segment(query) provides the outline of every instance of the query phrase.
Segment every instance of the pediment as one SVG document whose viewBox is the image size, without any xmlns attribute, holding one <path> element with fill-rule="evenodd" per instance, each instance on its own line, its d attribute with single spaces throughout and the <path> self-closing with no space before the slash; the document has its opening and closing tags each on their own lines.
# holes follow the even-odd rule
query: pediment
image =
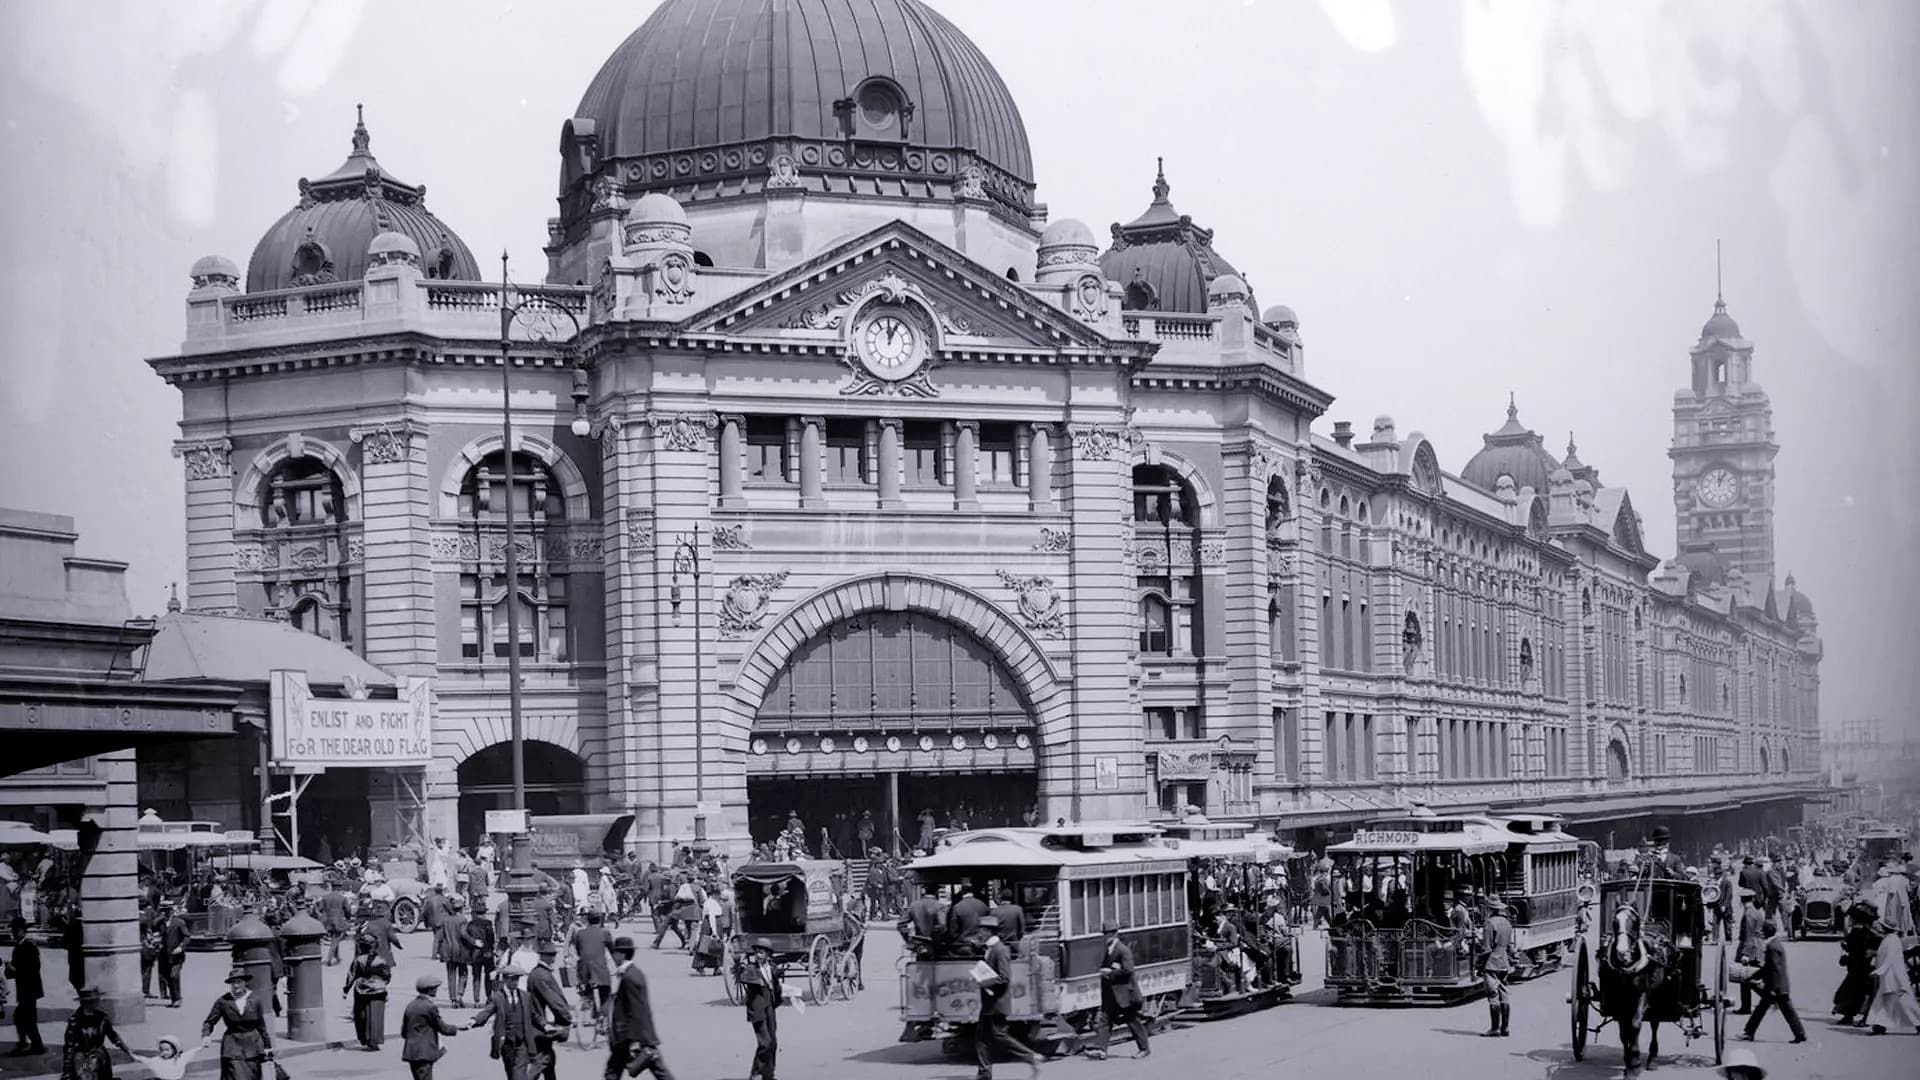
<svg viewBox="0 0 1920 1080">
<path fill-rule="evenodd" d="M 922 310 L 939 352 L 997 350 L 1044 352 L 1069 349 L 1106 353 L 1134 352 L 1138 343 L 1111 340 L 1092 327 L 1033 296 L 1014 283 L 902 222 L 894 222 L 785 270 L 698 313 L 680 325 L 683 331 L 746 337 L 846 343 L 862 311 L 872 303 L 907 304 Z"/>
</svg>

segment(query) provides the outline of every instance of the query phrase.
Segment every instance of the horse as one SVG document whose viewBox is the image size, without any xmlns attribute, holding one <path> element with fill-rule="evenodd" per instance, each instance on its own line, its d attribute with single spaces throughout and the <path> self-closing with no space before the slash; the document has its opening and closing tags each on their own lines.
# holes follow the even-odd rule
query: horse
<svg viewBox="0 0 1920 1080">
<path fill-rule="evenodd" d="M 1631 904 L 1621 904 L 1613 913 L 1606 946 L 1600 951 L 1599 986 L 1605 1015 L 1617 1022 L 1626 1066 L 1631 1071 L 1639 1066 L 1640 1027 L 1649 1020 L 1649 1008 L 1664 985 L 1668 961 L 1662 948 L 1648 943 L 1643 933 L 1641 912 Z M 1647 1059 L 1651 1064 L 1658 1056 L 1659 1010 L 1655 1008 Z"/>
</svg>

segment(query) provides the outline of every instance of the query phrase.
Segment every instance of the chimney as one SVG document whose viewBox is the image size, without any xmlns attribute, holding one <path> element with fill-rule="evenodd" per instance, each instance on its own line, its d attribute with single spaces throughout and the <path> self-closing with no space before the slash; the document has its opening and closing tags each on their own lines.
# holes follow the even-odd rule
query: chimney
<svg viewBox="0 0 1920 1080">
<path fill-rule="evenodd" d="M 1334 425 L 1333 438 L 1340 447 L 1344 449 L 1351 447 L 1354 437 L 1351 421 L 1336 421 Z"/>
</svg>

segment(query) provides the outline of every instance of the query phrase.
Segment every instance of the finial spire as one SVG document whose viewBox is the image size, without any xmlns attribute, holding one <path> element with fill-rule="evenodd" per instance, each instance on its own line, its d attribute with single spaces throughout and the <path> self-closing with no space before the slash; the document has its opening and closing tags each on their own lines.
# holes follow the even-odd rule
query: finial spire
<svg viewBox="0 0 1920 1080">
<path fill-rule="evenodd" d="M 1566 455 L 1567 458 L 1577 460 L 1577 448 L 1573 432 L 1570 429 Z"/>
<path fill-rule="evenodd" d="M 177 613 L 182 611 L 182 606 L 178 597 L 177 586 L 177 582 L 170 583 L 170 597 L 167 603 L 166 610 L 170 613 Z"/>
<path fill-rule="evenodd" d="M 1153 191 L 1156 202 L 1166 202 L 1170 190 L 1170 186 L 1166 179 L 1164 171 L 1164 157 L 1156 157 L 1157 173 Z"/>
<path fill-rule="evenodd" d="M 1715 312 L 1723 315 L 1726 311 L 1726 306 L 1724 301 L 1721 241 L 1716 237 L 1716 293 Z"/>
<path fill-rule="evenodd" d="M 1509 397 L 1509 404 L 1507 408 L 1507 417 L 1509 421 L 1517 420 L 1517 406 L 1514 392 L 1510 390 Z"/>
<path fill-rule="evenodd" d="M 356 125 L 353 133 L 352 144 L 355 155 L 366 155 L 369 151 L 370 137 L 364 123 L 364 106 L 356 103 Z"/>
</svg>

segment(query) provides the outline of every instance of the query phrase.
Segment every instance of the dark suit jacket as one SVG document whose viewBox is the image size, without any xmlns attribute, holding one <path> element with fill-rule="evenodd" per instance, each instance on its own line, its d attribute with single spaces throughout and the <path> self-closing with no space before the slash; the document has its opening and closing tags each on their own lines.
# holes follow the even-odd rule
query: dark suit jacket
<svg viewBox="0 0 1920 1080">
<path fill-rule="evenodd" d="M 440 1035 L 454 1035 L 460 1030 L 442 1018 L 437 1004 L 431 997 L 417 996 L 405 1007 L 401 1027 L 401 1034 L 403 1039 L 402 1060 L 408 1062 L 430 1062 L 438 1060 L 442 1053 Z"/>
<path fill-rule="evenodd" d="M 448 914 L 448 906 L 445 894 L 430 892 L 420 902 L 421 925 L 429 930 L 436 930 Z"/>
<path fill-rule="evenodd" d="M 256 1060 L 262 1058 L 271 1045 L 271 1037 L 268 1030 L 263 994 L 251 993 L 244 1008 L 237 1007 L 231 992 L 217 998 L 203 1025 L 203 1036 L 210 1036 L 216 1026 L 224 1025 L 220 1053 L 221 1059 Z"/>
<path fill-rule="evenodd" d="M 611 959 L 610 954 L 612 935 L 601 925 L 588 924 L 575 931 L 570 942 L 577 958 L 577 965 L 585 977 L 584 981 L 592 985 L 611 986 Z"/>
<path fill-rule="evenodd" d="M 42 979 L 40 949 L 30 938 L 16 944 L 6 970 L 15 982 L 16 1000 L 23 1004 L 36 1001 L 45 995 Z"/>
<path fill-rule="evenodd" d="M 998 934 L 1003 941 L 1012 942 L 1019 941 L 1025 934 L 1025 914 L 1023 909 L 1016 904 L 1004 903 L 993 907 L 990 912 L 1000 923 Z"/>
<path fill-rule="evenodd" d="M 1766 889 L 1766 873 L 1756 864 L 1751 865 L 1743 865 L 1738 876 L 1738 886 L 1753 890 L 1753 899 L 1756 903 L 1764 897 Z"/>
<path fill-rule="evenodd" d="M 525 992 L 511 991 L 506 985 L 494 991 L 487 1002 L 471 1019 L 470 1026 L 476 1028 L 491 1021 L 494 1051 L 497 1056 L 503 1043 L 516 1043 L 530 1048 L 541 1031 L 535 1019 L 530 995 Z"/>
<path fill-rule="evenodd" d="M 564 993 L 553 970 L 542 964 L 534 967 L 527 977 L 527 993 L 536 1006 L 536 1016 L 549 1027 L 565 1028 L 572 1023 L 570 1010 Z"/>
<path fill-rule="evenodd" d="M 434 930 L 442 959 L 447 964 L 459 965 L 472 964 L 474 958 L 465 933 L 470 918 L 463 912 L 457 913 L 448 912 Z"/>
<path fill-rule="evenodd" d="M 1103 992 L 1111 995 L 1115 1005 L 1121 1009 L 1140 1004 L 1140 996 L 1134 983 L 1135 963 L 1130 947 L 1120 939 L 1107 949 L 1103 959 L 1102 980 Z"/>
<path fill-rule="evenodd" d="M 329 933 L 338 934 L 346 932 L 351 926 L 349 897 L 336 889 L 322 896 L 318 904 L 320 917 L 324 927 Z"/>
<path fill-rule="evenodd" d="M 990 1011 L 1001 1016 L 1010 1015 L 1011 985 L 1011 954 L 1005 943 L 1001 942 L 988 947 L 983 960 L 998 976 L 997 980 L 981 986 L 981 1006 L 983 1013 Z"/>
<path fill-rule="evenodd" d="M 956 941 L 966 941 L 977 927 L 980 919 L 988 912 L 986 904 L 976 896 L 968 895 L 956 901 L 948 911 L 947 920 L 949 934 Z"/>
<path fill-rule="evenodd" d="M 1790 995 L 1791 987 L 1784 936 L 1777 936 L 1765 943 L 1762 971 L 1759 977 L 1768 991 L 1775 995 L 1783 997 Z"/>
<path fill-rule="evenodd" d="M 609 1035 L 609 1042 L 636 1042 L 644 1046 L 659 1046 L 659 1040 L 655 1031 L 646 979 L 637 964 L 629 964 L 621 974 L 614 988 Z"/>
<path fill-rule="evenodd" d="M 488 968 L 493 967 L 495 938 L 493 921 L 483 913 L 470 916 L 461 927 L 462 940 L 470 962 Z"/>
<path fill-rule="evenodd" d="M 186 922 L 176 914 L 162 926 L 162 955 L 176 955 L 184 953 L 190 935 Z"/>
<path fill-rule="evenodd" d="M 770 979 L 763 978 L 757 965 L 749 958 L 742 961 L 740 969 L 740 978 L 747 1015 L 750 1022 L 756 1024 L 772 1020 L 776 1009 L 783 1003 L 784 988 L 780 968 L 769 963 Z"/>
<path fill-rule="evenodd" d="M 1743 910 L 1736 955 L 1744 962 L 1758 965 L 1762 960 L 1764 913 L 1757 903 L 1747 905 Z"/>
<path fill-rule="evenodd" d="M 938 899 L 924 896 L 909 904 L 900 921 L 902 930 L 911 929 L 913 935 L 930 940 L 937 939 L 946 925 L 947 913 Z"/>
</svg>

